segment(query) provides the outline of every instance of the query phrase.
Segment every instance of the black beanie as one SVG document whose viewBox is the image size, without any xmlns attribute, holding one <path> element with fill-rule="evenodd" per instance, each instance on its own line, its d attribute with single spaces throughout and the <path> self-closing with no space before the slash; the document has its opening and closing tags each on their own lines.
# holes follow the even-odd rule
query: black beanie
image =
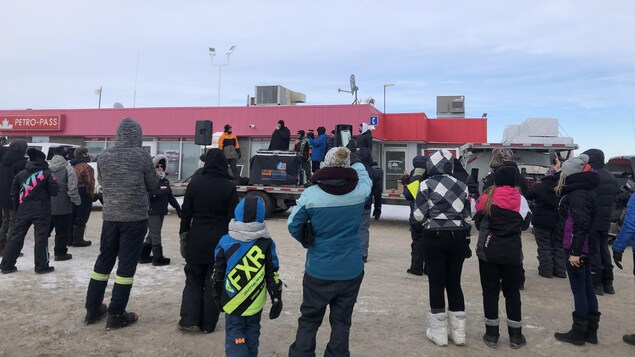
<svg viewBox="0 0 635 357">
<path fill-rule="evenodd" d="M 224 126 L 224 131 L 227 132 L 228 132 L 231 127 L 232 126 L 228 124 Z"/>
<path fill-rule="evenodd" d="M 494 174 L 496 186 L 516 186 L 516 180 L 517 168 L 510 166 L 501 166 L 496 170 Z"/>
<path fill-rule="evenodd" d="M 34 161 L 38 159 L 44 160 L 46 159 L 46 155 L 41 151 L 37 149 L 33 148 L 29 148 L 27 151 L 27 155 L 28 155 L 30 161 Z"/>
</svg>

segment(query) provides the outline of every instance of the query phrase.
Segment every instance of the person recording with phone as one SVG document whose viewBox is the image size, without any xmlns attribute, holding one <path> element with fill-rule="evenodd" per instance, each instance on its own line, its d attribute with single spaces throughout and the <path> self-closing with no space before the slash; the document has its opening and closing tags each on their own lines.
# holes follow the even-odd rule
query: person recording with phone
<svg viewBox="0 0 635 357">
<path fill-rule="evenodd" d="M 567 272 L 574 301 L 573 324 L 571 330 L 565 333 L 554 333 L 557 340 L 583 346 L 585 343 L 598 344 L 597 333 L 600 317 L 598 302 L 594 289 L 588 256 L 590 252 L 589 248 L 596 228 L 598 205 L 596 195 L 594 191 L 600 181 L 599 175 L 588 165 L 589 157 L 583 154 L 578 157 L 572 158 L 562 163 L 559 182 L 555 190 L 557 195 L 561 197 L 558 207 L 557 235 L 562 239 Z"/>
</svg>

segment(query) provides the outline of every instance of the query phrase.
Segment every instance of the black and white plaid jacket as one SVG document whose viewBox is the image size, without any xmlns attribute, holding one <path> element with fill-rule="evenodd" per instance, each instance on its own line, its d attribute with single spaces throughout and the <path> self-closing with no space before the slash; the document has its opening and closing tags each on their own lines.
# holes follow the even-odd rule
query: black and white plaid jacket
<svg viewBox="0 0 635 357">
<path fill-rule="evenodd" d="M 446 150 L 441 150 L 431 155 L 427 165 L 429 178 L 421 182 L 416 200 L 416 208 L 413 212 L 414 219 L 423 223 L 424 229 L 437 229 L 446 230 L 465 229 L 468 225 L 464 220 L 470 216 L 470 205 L 468 189 L 466 184 L 451 176 L 453 171 L 452 154 Z"/>
</svg>

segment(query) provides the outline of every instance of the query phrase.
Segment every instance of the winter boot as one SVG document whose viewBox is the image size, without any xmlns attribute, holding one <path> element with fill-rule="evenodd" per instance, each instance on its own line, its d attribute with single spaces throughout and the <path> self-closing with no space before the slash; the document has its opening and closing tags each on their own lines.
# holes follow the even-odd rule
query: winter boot
<svg viewBox="0 0 635 357">
<path fill-rule="evenodd" d="M 633 346 L 635 346 L 635 334 L 628 335 L 628 334 L 623 336 L 623 340 L 624 342 Z"/>
<path fill-rule="evenodd" d="M 526 339 L 522 332 L 522 321 L 514 321 L 509 319 L 507 320 L 510 345 L 511 349 L 518 349 L 526 345 Z"/>
<path fill-rule="evenodd" d="M 39 268 L 35 269 L 35 273 L 40 274 L 45 274 L 53 272 L 55 269 L 55 268 L 51 266 L 47 266 L 43 268 Z"/>
<path fill-rule="evenodd" d="M 73 243 L 70 245 L 73 247 L 86 247 L 91 245 L 93 241 L 88 241 L 84 240 L 85 226 L 74 226 L 73 229 Z"/>
<path fill-rule="evenodd" d="M 598 343 L 597 335 L 597 331 L 599 326 L 600 317 L 601 313 L 599 312 L 595 314 L 589 314 L 588 317 L 588 329 L 585 335 L 585 340 L 587 343 L 596 344 Z"/>
<path fill-rule="evenodd" d="M 140 258 L 139 259 L 138 263 L 142 264 L 151 263 L 152 261 L 151 253 L 152 251 L 152 245 L 150 244 L 145 244 L 144 242 Z"/>
<path fill-rule="evenodd" d="M 121 314 L 109 314 L 107 321 L 106 330 L 109 330 L 123 328 L 135 323 L 138 319 L 138 315 L 133 312 L 125 312 Z"/>
<path fill-rule="evenodd" d="M 159 246 L 152 246 L 152 254 L 153 252 L 152 265 L 155 266 L 160 266 L 169 265 L 170 263 L 170 259 L 163 256 L 163 252 L 162 245 L 157 245 Z"/>
<path fill-rule="evenodd" d="M 72 255 L 68 253 L 65 254 L 55 255 L 54 258 L 55 261 L 64 261 L 72 259 Z"/>
<path fill-rule="evenodd" d="M 613 286 L 613 282 L 614 278 L 612 269 L 607 269 L 603 271 L 603 278 L 602 285 L 604 293 L 609 294 L 615 294 L 615 290 Z"/>
<path fill-rule="evenodd" d="M 104 303 L 97 309 L 87 309 L 87 312 L 84 321 L 85 325 L 95 324 L 97 322 L 103 318 L 107 311 L 107 307 Z"/>
<path fill-rule="evenodd" d="M 457 312 L 449 311 L 448 314 L 449 332 L 448 336 L 450 341 L 457 345 L 461 345 L 461 346 L 466 344 L 465 330 L 466 324 L 466 313 L 463 311 Z"/>
<path fill-rule="evenodd" d="M 428 339 L 429 339 L 439 346 L 448 346 L 448 325 L 447 314 L 444 312 L 435 314 L 429 313 L 429 327 L 426 331 L 426 335 Z"/>
<path fill-rule="evenodd" d="M 483 340 L 487 346 L 492 348 L 496 348 L 498 342 L 499 336 L 499 319 L 492 320 L 485 318 L 486 328 L 486 332 L 483 336 Z"/>
<path fill-rule="evenodd" d="M 589 320 L 576 316 L 574 312 L 572 314 L 573 323 L 572 328 L 569 332 L 565 333 L 554 333 L 555 338 L 561 341 L 570 343 L 581 346 L 585 344 L 585 337 L 589 326 Z"/>
<path fill-rule="evenodd" d="M 598 296 L 604 295 L 603 285 L 602 284 L 602 271 L 598 272 L 594 270 L 592 270 L 592 281 L 595 293 Z"/>
</svg>

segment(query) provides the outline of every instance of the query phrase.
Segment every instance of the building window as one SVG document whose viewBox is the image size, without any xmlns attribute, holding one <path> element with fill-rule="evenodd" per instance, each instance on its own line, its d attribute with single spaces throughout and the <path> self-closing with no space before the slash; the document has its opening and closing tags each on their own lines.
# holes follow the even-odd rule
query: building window
<svg viewBox="0 0 635 357">
<path fill-rule="evenodd" d="M 181 179 L 186 179 L 193 175 L 195 171 L 199 168 L 200 157 L 201 153 L 201 146 L 195 145 L 193 141 L 182 141 L 181 170 Z"/>
<path fill-rule="evenodd" d="M 96 161 L 101 152 L 105 149 L 105 144 L 107 144 L 103 141 L 88 141 L 90 142 L 85 142 L 85 146 L 88 150 L 88 152 L 91 158 L 91 161 Z"/>
<path fill-rule="evenodd" d="M 166 173 L 174 180 L 181 178 L 187 178 L 185 177 L 180 177 L 181 151 L 181 143 L 178 141 L 159 141 L 157 145 L 157 155 L 161 154 L 167 156 L 167 162 Z"/>
</svg>

